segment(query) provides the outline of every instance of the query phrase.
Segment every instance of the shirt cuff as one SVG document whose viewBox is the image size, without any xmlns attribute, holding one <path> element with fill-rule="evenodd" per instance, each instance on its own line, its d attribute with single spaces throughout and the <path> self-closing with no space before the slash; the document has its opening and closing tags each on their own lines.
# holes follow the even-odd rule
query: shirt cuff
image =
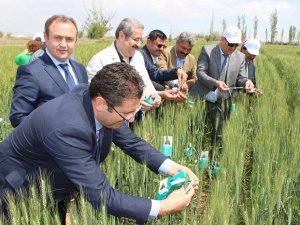
<svg viewBox="0 0 300 225">
<path fill-rule="evenodd" d="M 161 165 L 158 170 L 158 172 L 166 175 L 168 172 L 170 168 L 174 163 L 175 162 L 170 159 L 168 157 Z"/>
<path fill-rule="evenodd" d="M 149 215 L 148 219 L 149 217 L 149 219 L 153 219 L 157 218 L 160 208 L 160 201 L 158 200 L 151 200 L 152 206 L 151 204 L 151 209 Z"/>
</svg>

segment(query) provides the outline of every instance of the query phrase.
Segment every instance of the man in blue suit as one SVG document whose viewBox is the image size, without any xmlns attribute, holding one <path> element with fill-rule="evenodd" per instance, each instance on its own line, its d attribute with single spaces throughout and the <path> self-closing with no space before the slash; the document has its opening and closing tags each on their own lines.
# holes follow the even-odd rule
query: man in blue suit
<svg viewBox="0 0 300 225">
<path fill-rule="evenodd" d="M 13 91 L 13 97 L 11 106 L 10 119 L 12 126 L 15 127 L 19 125 L 23 120 L 27 116 L 36 108 L 47 101 L 63 94 L 76 85 L 80 83 L 87 83 L 88 81 L 87 74 L 84 66 L 71 59 L 70 56 L 73 52 L 77 38 L 78 29 L 75 21 L 71 18 L 61 15 L 54 15 L 45 22 L 45 31 L 44 35 L 46 46 L 46 53 L 44 54 L 33 62 L 27 65 L 20 66 L 17 71 L 16 80 Z"/>
<path fill-rule="evenodd" d="M 38 176 L 40 170 L 51 173 L 50 179 L 56 200 L 63 200 L 81 188 L 94 208 L 99 208 L 101 202 L 105 204 L 109 213 L 118 217 L 124 217 L 134 219 L 137 223 L 142 224 L 149 218 L 153 218 L 180 211 L 188 205 L 194 193 L 194 188 L 197 188 L 198 178 L 191 170 L 168 159 L 145 141 L 140 138 L 123 122 L 127 121 L 134 122 L 134 112 L 139 108 L 144 86 L 143 81 L 139 74 L 132 66 L 122 63 L 114 63 L 103 67 L 93 78 L 90 85 L 79 85 L 65 94 L 50 101 L 33 111 L 0 145 L 0 200 L 4 198 L 6 192 L 14 192 L 28 187 L 29 180 Z M 172 193 L 167 199 L 160 201 L 123 194 L 112 188 L 99 167 L 99 165 L 108 155 L 112 142 L 139 163 L 145 163 L 152 172 L 173 175 L 181 171 L 185 171 L 191 179 L 195 180 L 195 186 L 187 194 L 182 188 Z"/>
</svg>

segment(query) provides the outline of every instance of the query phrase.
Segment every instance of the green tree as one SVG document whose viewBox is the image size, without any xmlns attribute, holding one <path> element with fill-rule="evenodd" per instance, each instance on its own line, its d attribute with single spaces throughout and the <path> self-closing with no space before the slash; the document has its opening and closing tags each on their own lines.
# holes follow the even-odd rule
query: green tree
<svg viewBox="0 0 300 225">
<path fill-rule="evenodd" d="M 242 40 L 244 41 L 246 39 L 247 31 L 246 19 L 245 15 L 242 15 L 241 17 L 242 23 L 242 27 L 240 28 L 242 33 Z"/>
<path fill-rule="evenodd" d="M 289 43 L 291 44 L 295 41 L 296 33 L 296 27 L 294 26 L 290 26 L 289 31 Z"/>
<path fill-rule="evenodd" d="M 266 27 L 265 34 L 265 41 L 267 44 L 268 40 L 268 29 Z"/>
<path fill-rule="evenodd" d="M 254 33 L 253 38 L 256 38 L 257 36 L 258 23 L 258 19 L 256 15 L 254 18 Z"/>
<path fill-rule="evenodd" d="M 3 32 L 0 31 L 0 37 L 1 39 L 4 35 Z"/>
<path fill-rule="evenodd" d="M 271 43 L 274 43 L 277 35 L 277 28 L 278 18 L 277 11 L 275 8 L 275 11 L 270 15 L 270 19 L 271 33 L 271 37 L 270 39 Z"/>
<path fill-rule="evenodd" d="M 280 43 L 283 44 L 284 32 L 284 28 L 282 28 L 281 37 Z"/>
<path fill-rule="evenodd" d="M 114 12 L 109 15 L 105 15 L 103 11 L 102 2 L 98 8 L 94 0 L 93 5 L 91 10 L 90 8 L 88 11 L 88 16 L 84 24 L 83 29 L 83 30 L 87 32 L 87 34 L 88 38 L 95 39 L 99 39 L 103 37 L 106 33 L 112 29 L 110 23 L 113 17 L 114 17 Z"/>
<path fill-rule="evenodd" d="M 222 24 L 222 30 L 223 28 L 222 33 L 223 33 L 227 26 L 227 24 L 225 20 L 226 19 L 223 19 Z"/>
<path fill-rule="evenodd" d="M 241 28 L 241 17 L 239 15 L 237 18 L 237 26 L 240 30 Z"/>
</svg>

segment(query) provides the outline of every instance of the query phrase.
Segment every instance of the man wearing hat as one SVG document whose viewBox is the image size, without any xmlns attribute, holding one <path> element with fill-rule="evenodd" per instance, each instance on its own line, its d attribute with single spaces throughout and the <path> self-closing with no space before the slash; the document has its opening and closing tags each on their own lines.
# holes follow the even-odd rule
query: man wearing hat
<svg viewBox="0 0 300 225">
<path fill-rule="evenodd" d="M 210 127 L 211 141 L 212 145 L 221 144 L 222 121 L 227 119 L 229 116 L 231 90 L 235 87 L 243 87 L 248 93 L 254 86 L 252 81 L 247 78 L 245 67 L 245 59 L 243 54 L 235 49 L 241 42 L 241 31 L 235 26 L 228 26 L 221 37 L 220 42 L 216 45 L 209 45 L 202 48 L 198 61 L 197 70 L 197 80 L 190 92 L 191 96 L 204 98 L 206 100 L 207 110 L 207 115 L 208 127 Z M 219 124 L 216 124 L 217 118 L 219 116 Z"/>
<path fill-rule="evenodd" d="M 255 86 L 256 86 L 255 69 L 254 61 L 255 57 L 259 55 L 259 51 L 260 47 L 261 46 L 259 41 L 255 39 L 248 39 L 242 44 L 241 48 L 241 52 L 245 54 L 245 64 L 246 74 L 247 74 L 249 79 L 251 80 L 254 85 Z"/>
</svg>

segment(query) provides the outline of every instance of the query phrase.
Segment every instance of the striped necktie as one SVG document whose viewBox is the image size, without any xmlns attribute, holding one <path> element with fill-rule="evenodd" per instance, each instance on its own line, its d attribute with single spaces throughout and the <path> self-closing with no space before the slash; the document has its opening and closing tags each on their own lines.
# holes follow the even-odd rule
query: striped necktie
<svg viewBox="0 0 300 225">
<path fill-rule="evenodd" d="M 65 63 L 63 64 L 59 64 L 60 67 L 64 70 L 66 79 L 66 82 L 69 88 L 70 89 L 71 89 L 76 86 L 75 82 L 72 75 L 71 74 L 69 70 L 68 65 L 69 64 Z"/>
</svg>

